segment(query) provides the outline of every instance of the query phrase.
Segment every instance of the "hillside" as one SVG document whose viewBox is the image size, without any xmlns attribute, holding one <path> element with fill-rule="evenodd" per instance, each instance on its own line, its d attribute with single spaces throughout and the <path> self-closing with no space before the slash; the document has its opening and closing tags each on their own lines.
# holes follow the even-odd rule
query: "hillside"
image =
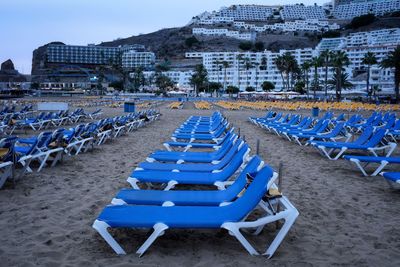
<svg viewBox="0 0 400 267">
<path fill-rule="evenodd" d="M 191 51 L 203 52 L 222 51 L 239 51 L 238 45 L 242 42 L 236 39 L 219 36 L 212 37 L 208 36 L 197 36 L 198 42 L 189 47 L 185 41 L 192 36 L 192 26 L 186 26 L 181 28 L 174 28 L 162 29 L 156 32 L 109 41 L 103 42 L 98 45 L 105 46 L 116 46 L 134 44 L 141 44 L 146 46 L 147 50 L 152 51 L 156 54 L 157 60 L 161 61 L 167 59 L 172 63 L 171 67 L 186 69 L 202 62 L 197 59 L 185 59 L 185 53 Z M 272 34 L 262 33 L 257 34 L 257 41 L 262 41 L 266 49 L 277 52 L 281 49 L 291 49 L 311 47 L 315 47 L 318 43 L 321 37 L 319 34 L 307 33 L 276 33 Z M 45 48 L 46 50 L 47 44 L 33 51 L 32 68 L 32 74 L 37 76 L 40 75 L 45 75 L 54 71 L 59 66 L 46 63 Z M 383 17 L 377 19 L 371 24 L 355 29 L 346 29 L 341 31 L 341 35 L 345 36 L 353 32 L 368 31 L 386 28 L 400 27 L 400 17 Z"/>
<path fill-rule="evenodd" d="M 158 59 L 168 58 L 171 59 L 181 59 L 185 57 L 185 52 L 192 51 L 204 52 L 215 51 L 237 51 L 241 41 L 236 39 L 219 36 L 211 37 L 201 36 L 197 36 L 199 43 L 195 44 L 191 47 L 189 47 L 185 44 L 185 40 L 192 36 L 192 27 L 184 27 L 182 28 L 177 28 L 163 29 L 152 33 L 135 36 L 102 43 L 99 45 L 106 46 L 115 46 L 133 44 L 141 44 L 146 46 L 151 51 L 155 52 Z M 295 36 L 292 34 L 259 34 L 257 40 L 264 42 L 266 49 L 272 50 L 276 51 L 280 49 L 289 49 L 309 47 L 315 46 L 317 42 L 311 40 L 307 37 Z"/>
</svg>

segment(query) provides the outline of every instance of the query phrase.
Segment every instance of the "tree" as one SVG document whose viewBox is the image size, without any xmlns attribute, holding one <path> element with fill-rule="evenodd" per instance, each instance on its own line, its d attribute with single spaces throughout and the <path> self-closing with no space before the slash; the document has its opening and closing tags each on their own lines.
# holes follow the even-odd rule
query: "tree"
<svg viewBox="0 0 400 267">
<path fill-rule="evenodd" d="M 313 88 L 313 96 L 315 100 L 316 98 L 316 92 L 318 88 L 319 90 L 319 81 L 318 72 L 318 68 L 322 66 L 323 62 L 323 60 L 321 57 L 317 56 L 318 57 L 313 57 L 311 60 L 311 65 L 314 69 L 314 73 Z"/>
<path fill-rule="evenodd" d="M 194 36 L 192 36 L 188 38 L 185 41 L 185 45 L 189 48 L 191 48 L 194 44 L 198 44 L 199 43 L 198 39 Z"/>
<path fill-rule="evenodd" d="M 271 82 L 269 81 L 265 81 L 262 83 L 262 87 L 263 91 L 268 92 L 274 89 L 275 89 L 275 85 Z"/>
<path fill-rule="evenodd" d="M 376 18 L 374 14 L 365 14 L 367 15 L 363 15 L 356 17 L 354 17 L 351 22 L 348 26 L 349 28 L 356 29 L 361 27 L 364 26 L 368 25 L 375 21 Z"/>
<path fill-rule="evenodd" d="M 334 79 L 335 82 L 336 96 L 337 101 L 340 101 L 341 97 L 341 91 L 343 86 L 344 86 L 342 73 L 344 69 L 344 67 L 349 65 L 350 61 L 347 55 L 344 51 L 336 51 L 333 55 L 331 60 L 332 64 L 332 65 L 335 69 L 335 76 L 337 77 L 341 77 L 340 79 L 338 78 Z"/>
<path fill-rule="evenodd" d="M 197 97 L 198 95 L 199 90 L 203 89 L 208 80 L 207 75 L 208 77 L 208 73 L 206 69 L 203 64 L 198 64 L 200 65 L 196 65 L 194 72 L 191 78 L 190 79 L 190 84 L 194 87 L 196 95 Z"/>
<path fill-rule="evenodd" d="M 294 91 L 302 95 L 306 93 L 305 86 L 305 82 L 301 80 L 300 80 L 298 81 L 297 81 L 294 87 Z"/>
<path fill-rule="evenodd" d="M 223 61 L 221 62 L 223 69 L 224 67 L 224 83 L 223 87 L 224 91 L 226 91 L 226 87 L 227 75 L 227 68 L 229 68 L 230 67 L 230 63 L 227 61 Z"/>
<path fill-rule="evenodd" d="M 238 85 L 237 85 L 240 90 L 240 75 L 241 67 L 243 59 L 244 58 L 242 54 L 238 54 L 240 55 L 237 55 L 236 60 L 237 58 L 237 64 L 238 68 L 237 66 L 238 76 Z"/>
<path fill-rule="evenodd" d="M 114 89 L 118 91 L 122 91 L 124 87 L 123 84 L 123 82 L 121 81 L 113 81 L 115 82 L 111 82 L 109 85 L 109 86 L 114 88 Z"/>
<path fill-rule="evenodd" d="M 207 89 L 209 90 L 206 90 L 210 93 L 215 92 L 213 91 L 217 91 L 217 92 L 222 88 L 222 84 L 218 82 L 211 82 L 209 83 L 208 84 Z"/>
<path fill-rule="evenodd" d="M 374 65 L 378 63 L 375 54 L 371 52 L 367 52 L 364 56 L 361 63 L 367 66 L 367 73 L 366 88 L 367 94 L 370 101 L 372 95 L 372 91 L 370 91 L 370 69 L 371 65 Z"/>
<path fill-rule="evenodd" d="M 250 58 L 246 57 L 245 59 L 244 57 L 244 66 L 246 70 L 246 80 L 247 86 L 250 86 L 249 77 L 249 70 L 254 66 L 253 63 L 252 63 Z"/>
<path fill-rule="evenodd" d="M 284 59 L 282 55 L 278 55 L 274 60 L 274 64 L 275 64 L 277 68 L 280 73 L 282 81 L 283 87 L 284 90 L 285 88 L 285 83 L 284 74 L 286 70 Z"/>
<path fill-rule="evenodd" d="M 240 49 L 244 51 L 248 51 L 252 49 L 253 45 L 253 43 L 251 42 L 247 42 L 248 41 L 244 42 L 241 42 L 239 45 L 239 49 Z"/>
<path fill-rule="evenodd" d="M 226 90 L 226 91 L 230 96 L 231 98 L 232 94 L 236 94 L 240 92 L 238 91 L 240 91 L 238 87 L 234 86 L 228 86 Z"/>
<path fill-rule="evenodd" d="M 389 52 L 389 53 L 386 58 L 383 59 L 380 64 L 382 68 L 386 68 L 393 69 L 394 71 L 394 75 L 395 87 L 394 85 L 395 91 L 395 95 L 396 103 L 399 103 L 399 95 L 400 75 L 400 45 L 398 45 L 394 51 Z"/>
<path fill-rule="evenodd" d="M 328 85 L 328 70 L 331 63 L 332 62 L 330 62 L 333 55 L 332 51 L 326 50 L 322 52 L 320 56 L 322 59 L 325 70 L 325 78 L 324 85 L 325 97 L 325 101 L 327 100 L 328 96 L 327 97 Z"/>
<path fill-rule="evenodd" d="M 246 89 L 246 92 L 255 92 L 256 91 L 254 87 L 250 86 L 246 87 L 245 91 Z"/>
<path fill-rule="evenodd" d="M 134 92 L 137 92 L 139 90 L 140 86 L 143 86 L 145 78 L 143 73 L 143 69 L 142 67 L 138 67 L 134 69 L 133 76 L 133 86 Z"/>
<path fill-rule="evenodd" d="M 307 95 L 307 99 L 309 96 L 309 76 L 309 72 L 311 65 L 310 61 L 306 61 L 301 65 L 301 69 L 303 72 L 303 78 L 305 86 L 306 93 Z"/>
<path fill-rule="evenodd" d="M 175 85 L 173 81 L 167 76 L 162 74 L 163 73 L 158 73 L 157 75 L 156 73 L 155 83 L 158 88 L 165 94 L 168 88 L 173 88 Z"/>
<path fill-rule="evenodd" d="M 255 43 L 254 46 L 255 50 L 258 51 L 263 51 L 265 48 L 265 46 L 263 42 L 261 41 L 259 41 Z"/>
<path fill-rule="evenodd" d="M 331 80 L 328 81 L 328 84 L 332 85 L 330 86 L 336 88 L 337 84 L 340 83 L 342 89 L 349 89 L 353 87 L 354 86 L 349 80 L 349 76 L 348 74 L 344 72 L 340 72 L 340 74 L 336 69 Z"/>
</svg>

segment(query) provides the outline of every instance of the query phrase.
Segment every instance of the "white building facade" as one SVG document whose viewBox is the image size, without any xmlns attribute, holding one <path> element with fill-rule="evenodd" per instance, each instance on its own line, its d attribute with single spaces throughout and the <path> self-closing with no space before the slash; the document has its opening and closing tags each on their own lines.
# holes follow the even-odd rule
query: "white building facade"
<svg viewBox="0 0 400 267">
<path fill-rule="evenodd" d="M 371 13 L 377 16 L 381 16 L 388 13 L 400 10 L 400 0 L 377 0 L 375 1 L 356 2 L 345 4 L 341 4 L 336 6 L 332 14 L 335 18 L 342 19 L 351 19 L 358 16 L 365 15 Z"/>
<path fill-rule="evenodd" d="M 226 86 L 232 85 L 239 87 L 242 91 L 251 86 L 260 92 L 263 81 L 269 81 L 274 83 L 277 90 L 281 90 L 284 88 L 281 74 L 275 65 L 274 60 L 278 55 L 282 55 L 287 52 L 291 53 L 296 59 L 298 64 L 300 65 L 318 55 L 325 50 L 332 51 L 337 51 L 341 50 L 346 52 L 350 60 L 351 64 L 345 68 L 345 72 L 349 75 L 351 81 L 354 85 L 354 89 L 365 90 L 366 86 L 365 78 L 352 76 L 357 75 L 355 71 L 365 71 L 366 67 L 361 63 L 364 56 L 367 52 L 371 52 L 375 54 L 379 62 L 384 58 L 400 44 L 400 28 L 390 29 L 352 34 L 346 37 L 322 39 L 315 49 L 310 48 L 291 50 L 282 50 L 276 53 L 270 51 L 258 52 L 210 52 L 202 53 L 194 52 L 186 53 L 186 58 L 202 58 L 204 65 L 208 72 L 208 77 L 211 82 L 218 82 Z M 381 69 L 379 65 L 375 65 L 370 68 L 371 80 L 371 86 L 378 85 L 383 92 L 393 92 L 394 80 L 394 75 L 393 70 Z M 317 69 L 320 86 L 323 86 L 325 78 L 325 68 L 321 67 Z M 308 73 L 310 85 L 314 78 L 314 68 L 311 68 Z M 328 67 L 328 79 L 332 79 L 334 68 Z M 227 62 L 228 67 L 226 69 L 221 62 Z"/>
</svg>

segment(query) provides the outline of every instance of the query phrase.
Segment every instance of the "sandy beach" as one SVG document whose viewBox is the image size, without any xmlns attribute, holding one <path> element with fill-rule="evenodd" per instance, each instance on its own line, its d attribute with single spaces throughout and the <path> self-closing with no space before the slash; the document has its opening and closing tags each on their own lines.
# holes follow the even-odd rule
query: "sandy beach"
<svg viewBox="0 0 400 267">
<path fill-rule="evenodd" d="M 229 120 L 242 134 L 255 154 L 256 140 L 260 139 L 260 156 L 277 171 L 279 163 L 283 163 L 283 192 L 300 212 L 298 219 L 272 259 L 259 256 L 251 256 L 245 251 L 237 240 L 225 231 L 199 230 L 169 230 L 153 244 L 141 259 L 136 256 L 135 251 L 148 236 L 148 231 L 127 229 L 115 230 L 113 234 L 127 252 L 127 256 L 117 256 L 91 226 L 99 213 L 111 200 L 120 189 L 129 187 L 126 179 L 139 162 L 144 161 L 147 155 L 157 149 L 163 149 L 162 143 L 170 138 L 171 133 L 190 115 L 210 115 L 212 111 L 195 110 L 191 104 L 186 104 L 182 110 L 169 110 L 165 104 L 160 107 L 162 115 L 159 120 L 147 126 L 97 148 L 93 151 L 71 158 L 65 157 L 63 162 L 54 168 L 46 168 L 40 173 L 28 174 L 19 181 L 14 189 L 9 183 L 0 192 L 0 266 L 225 266 L 338 266 L 400 266 L 400 193 L 392 190 L 382 177 L 363 177 L 355 166 L 344 160 L 330 161 L 323 157 L 313 148 L 299 146 L 275 135 L 270 134 L 248 122 L 248 116 L 263 116 L 265 112 L 248 110 L 236 111 L 223 111 Z M 275 233 L 275 223 L 265 228 L 261 235 L 249 239 L 262 252 Z M 123 113 L 122 109 L 104 108 L 104 117 Z M 395 153 L 399 155 L 399 147 Z"/>
</svg>

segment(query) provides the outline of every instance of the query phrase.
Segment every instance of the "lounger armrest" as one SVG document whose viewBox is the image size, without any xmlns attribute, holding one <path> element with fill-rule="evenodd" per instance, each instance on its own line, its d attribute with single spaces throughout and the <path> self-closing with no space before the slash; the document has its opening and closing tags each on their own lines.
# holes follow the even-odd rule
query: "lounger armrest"
<svg viewBox="0 0 400 267">
<path fill-rule="evenodd" d="M 397 145 L 396 143 L 391 142 L 390 141 L 387 145 L 375 148 L 368 148 L 369 151 L 373 152 L 383 150 L 389 149 L 388 154 L 387 152 L 386 157 L 388 157 L 392 154 L 395 149 Z"/>
</svg>

